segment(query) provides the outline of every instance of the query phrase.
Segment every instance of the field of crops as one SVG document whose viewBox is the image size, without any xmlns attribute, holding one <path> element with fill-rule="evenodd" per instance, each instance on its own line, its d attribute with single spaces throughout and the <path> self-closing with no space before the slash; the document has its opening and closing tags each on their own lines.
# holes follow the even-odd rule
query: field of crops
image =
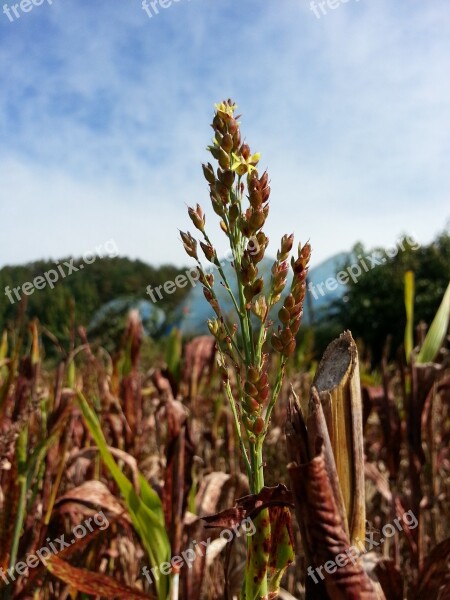
<svg viewBox="0 0 450 600">
<path fill-rule="evenodd" d="M 226 269 L 211 240 L 204 210 L 198 205 L 187 210 L 195 233 L 181 231 L 181 239 L 212 315 L 207 324 L 210 335 L 184 337 L 176 326 L 149 350 L 139 310 L 131 309 L 114 344 L 103 344 L 101 330 L 93 337 L 73 316 L 65 341 L 61 341 L 20 303 L 0 334 L 0 597 L 5 600 L 37 600 L 103 598 L 178 600 L 260 599 L 351 600 L 445 600 L 450 598 L 450 367 L 448 345 L 450 286 L 445 289 L 429 322 L 418 324 L 413 311 L 421 280 L 409 269 L 400 278 L 404 319 L 378 357 L 367 353 L 367 342 L 347 330 L 326 340 L 326 351 L 314 350 L 301 324 L 306 297 L 311 244 L 294 245 L 294 235 L 283 235 L 266 280 L 259 270 L 269 242 L 263 228 L 269 215 L 270 182 L 267 171 L 258 172 L 259 153 L 252 153 L 242 134 L 232 100 L 215 105 L 210 163 L 202 165 L 211 204 L 230 249 L 230 268 Z M 232 311 L 224 310 L 216 282 L 230 298 Z M 404 341 L 393 349 L 391 340 L 399 337 Z M 201 252 L 211 268 L 198 258 Z"/>
</svg>

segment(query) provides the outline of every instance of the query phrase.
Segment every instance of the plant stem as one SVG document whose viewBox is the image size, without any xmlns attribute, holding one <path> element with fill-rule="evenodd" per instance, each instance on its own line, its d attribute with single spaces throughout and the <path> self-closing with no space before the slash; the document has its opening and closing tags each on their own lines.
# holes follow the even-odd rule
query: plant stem
<svg viewBox="0 0 450 600">
<path fill-rule="evenodd" d="M 271 414 L 280 392 L 284 377 L 287 360 L 286 356 L 281 358 L 281 363 L 278 369 L 276 381 L 272 393 L 271 400 L 267 409 L 265 419 L 266 425 L 266 429 L 270 421 Z"/>
<path fill-rule="evenodd" d="M 27 483 L 26 464 L 27 456 L 28 434 L 28 426 L 25 426 L 19 435 L 17 443 L 17 457 L 19 476 L 18 474 L 19 497 L 15 523 L 14 527 L 9 564 L 10 569 L 14 570 L 16 565 L 20 539 L 25 517 L 27 490 Z M 7 586 L 5 600 L 10 599 L 11 590 L 11 586 Z"/>
<path fill-rule="evenodd" d="M 253 471 L 247 453 L 245 445 L 242 434 L 239 418 L 237 411 L 236 405 L 231 388 L 229 380 L 225 384 L 225 388 L 227 396 L 229 400 L 235 423 L 235 427 L 238 437 L 242 454 L 244 461 L 248 478 L 250 483 L 252 480 L 252 475 Z"/>
<path fill-rule="evenodd" d="M 268 509 L 264 509 L 254 518 L 255 534 L 247 538 L 247 553 L 246 574 L 241 596 L 241 600 L 267 599 L 268 591 L 267 572 L 267 568 L 269 557 L 271 535 L 269 513 Z M 262 448 L 263 444 L 264 436 L 260 436 L 255 440 L 250 442 L 250 452 L 252 467 L 251 489 L 253 493 L 259 493 L 264 486 L 264 478 Z"/>
<path fill-rule="evenodd" d="M 236 353 L 236 357 L 244 363 L 244 358 L 242 354 L 233 337 L 232 333 L 229 328 L 222 314 L 221 315 L 223 325 L 227 334 Z M 210 292 L 216 301 L 218 306 L 219 306 L 218 300 L 216 295 L 212 286 L 211 286 L 205 282 L 203 284 L 206 289 Z M 198 261 L 199 270 L 203 271 L 202 264 Z"/>
</svg>

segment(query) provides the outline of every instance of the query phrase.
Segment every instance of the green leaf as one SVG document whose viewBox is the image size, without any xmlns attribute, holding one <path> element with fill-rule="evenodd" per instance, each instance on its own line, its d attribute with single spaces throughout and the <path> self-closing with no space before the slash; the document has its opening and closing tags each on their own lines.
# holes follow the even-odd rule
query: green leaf
<svg viewBox="0 0 450 600">
<path fill-rule="evenodd" d="M 171 332 L 168 338 L 166 353 L 166 361 L 168 368 L 169 372 L 174 376 L 176 381 L 179 381 L 180 374 L 181 368 L 182 346 L 182 338 L 180 330 L 175 327 Z"/>
<path fill-rule="evenodd" d="M 141 488 L 140 495 L 137 494 L 131 482 L 120 469 L 109 449 L 103 434 L 99 420 L 82 394 L 78 392 L 78 401 L 86 423 L 105 464 L 120 490 L 124 499 L 134 527 L 147 553 L 151 567 L 158 567 L 165 562 L 170 562 L 171 547 L 165 526 L 162 504 L 158 496 L 145 480 L 143 476 L 139 474 L 139 481 Z M 168 596 L 170 581 L 168 576 L 158 573 L 159 579 L 155 578 L 155 583 L 159 600 L 166 600 Z"/>
<path fill-rule="evenodd" d="M 269 589 L 270 597 L 278 597 L 282 578 L 285 572 L 295 559 L 293 543 L 293 537 L 290 510 L 286 507 L 271 507 L 269 511 L 271 528 L 271 551 L 268 565 Z"/>
<path fill-rule="evenodd" d="M 433 362 L 442 346 L 448 330 L 450 315 L 450 283 L 449 283 L 440 306 L 430 327 L 417 358 L 416 362 L 421 364 L 426 363 Z"/>
<path fill-rule="evenodd" d="M 415 288 L 414 271 L 406 271 L 404 278 L 404 296 L 406 315 L 406 323 L 404 341 L 404 346 L 407 364 L 409 364 L 414 345 L 414 302 Z"/>
</svg>

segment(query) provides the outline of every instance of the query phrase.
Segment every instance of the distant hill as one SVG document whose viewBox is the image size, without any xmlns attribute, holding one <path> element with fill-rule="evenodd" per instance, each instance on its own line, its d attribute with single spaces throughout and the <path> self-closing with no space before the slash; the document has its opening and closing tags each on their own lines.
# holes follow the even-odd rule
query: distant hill
<svg viewBox="0 0 450 600">
<path fill-rule="evenodd" d="M 56 272 L 59 265 L 70 262 L 71 258 L 65 258 L 58 261 L 38 261 L 21 266 L 5 266 L 0 271 L 0 333 L 8 322 L 12 323 L 16 317 L 19 303 L 13 290 L 16 288 L 18 295 L 28 301 L 27 314 L 29 318 L 36 317 L 59 340 L 67 339 L 73 314 L 75 323 L 88 326 L 96 313 L 102 309 L 107 313 L 105 306 L 111 302 L 115 302 L 108 316 L 130 302 L 147 299 L 146 290 L 147 285 L 157 286 L 175 278 L 182 271 L 175 266 L 166 265 L 156 268 L 141 261 L 118 257 L 97 258 L 90 264 L 86 264 L 80 259 L 73 260 L 74 271 L 68 275 L 69 267 L 64 267 L 65 277 L 61 277 L 52 285 L 45 281 L 44 274 L 52 270 Z M 163 315 L 170 315 L 187 293 L 188 289 L 178 288 L 173 294 L 164 296 L 158 304 L 158 319 L 161 323 L 161 310 Z M 28 297 L 22 290 L 24 285 L 27 292 L 33 291 Z M 40 289 L 30 284 L 37 281 Z"/>
<path fill-rule="evenodd" d="M 56 261 L 38 261 L 21 266 L 6 266 L 0 270 L 0 334 L 8 322 L 12 323 L 17 315 L 19 303 L 12 290 L 21 288 L 19 294 L 27 300 L 27 317 L 35 317 L 61 342 L 68 341 L 71 324 L 87 326 L 90 333 L 94 336 L 107 329 L 119 333 L 129 308 L 139 308 L 146 332 L 153 336 L 163 335 L 175 326 L 180 328 L 184 334 L 195 335 L 207 332 L 206 320 L 213 314 L 205 300 L 200 285 L 178 287 L 170 294 L 164 293 L 161 299 L 154 303 L 146 293 L 147 286 L 151 285 L 153 289 L 173 280 L 187 269 L 167 265 L 155 268 L 141 261 L 118 257 L 96 258 L 92 264 L 84 264 L 81 259 L 72 260 L 76 270 L 66 277 L 60 277 L 52 286 L 47 282 L 39 289 L 34 289 L 28 297 L 22 290 L 23 286 L 66 262 L 71 262 L 69 258 Z M 309 293 L 305 305 L 304 323 L 309 323 L 313 319 L 320 320 L 333 301 L 341 297 L 346 289 L 340 285 L 336 290 L 328 291 L 323 297 L 319 292 L 316 299 Z M 310 271 L 309 281 L 316 285 L 335 275 L 345 261 L 346 254 L 342 253 L 332 257 Z M 216 275 L 216 291 L 226 311 L 232 311 L 232 303 Z M 259 266 L 261 274 L 269 281 L 273 259 L 265 258 Z M 226 269 L 230 282 L 234 280 L 232 266 L 227 264 Z"/>
<path fill-rule="evenodd" d="M 344 296 L 347 288 L 345 285 L 337 284 L 336 289 L 331 289 L 335 286 L 326 287 L 326 283 L 329 278 L 336 278 L 337 273 L 348 263 L 351 253 L 341 252 L 327 259 L 309 271 L 308 280 L 308 285 L 311 285 L 306 297 L 304 316 L 304 323 L 308 324 L 313 320 L 321 320 L 326 316 L 333 302 Z"/>
</svg>

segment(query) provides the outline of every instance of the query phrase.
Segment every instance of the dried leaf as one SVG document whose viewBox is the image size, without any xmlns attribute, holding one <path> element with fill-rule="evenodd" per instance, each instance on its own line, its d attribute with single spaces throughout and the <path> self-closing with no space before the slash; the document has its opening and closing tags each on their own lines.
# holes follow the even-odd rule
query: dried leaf
<svg viewBox="0 0 450 600">
<path fill-rule="evenodd" d="M 139 591 L 130 588 L 105 575 L 91 572 L 85 569 L 75 568 L 57 556 L 52 555 L 47 562 L 47 569 L 54 575 L 78 591 L 97 596 L 111 600 L 126 598 L 128 600 L 151 600 L 150 596 Z"/>
<path fill-rule="evenodd" d="M 370 580 L 364 571 L 351 545 L 335 501 L 333 492 L 327 472 L 323 451 L 320 447 L 319 453 L 308 463 L 301 465 L 292 462 L 288 467 L 292 483 L 298 518 L 312 564 L 311 568 L 321 570 L 315 571 L 307 579 L 307 596 L 315 600 L 377 600 L 377 595 Z M 340 560 L 343 564 L 330 573 L 323 568 L 328 561 L 333 561 L 335 568 L 338 563 L 334 562 L 338 555 L 343 555 Z"/>
<path fill-rule="evenodd" d="M 198 336 L 186 345 L 184 356 L 183 379 L 189 383 L 189 397 L 192 399 L 196 397 L 202 376 L 207 372 L 209 381 L 210 379 L 214 364 L 215 356 L 215 338 L 212 336 Z"/>
<path fill-rule="evenodd" d="M 208 527 L 232 528 L 246 518 L 253 518 L 265 508 L 276 507 L 292 507 L 294 506 L 291 492 L 282 483 L 274 487 L 264 487 L 258 494 L 248 495 L 237 500 L 235 507 L 220 512 L 215 515 L 205 516 L 201 519 L 206 522 Z"/>
<path fill-rule="evenodd" d="M 403 600 L 404 596 L 403 589 L 404 587 L 402 574 L 398 567 L 396 567 L 394 561 L 390 560 L 379 560 L 375 568 L 375 573 L 386 597 L 390 600 Z"/>
<path fill-rule="evenodd" d="M 422 600 L 426 599 L 447 600 L 450 596 L 450 537 L 436 546 L 434 548 L 429 555 L 419 576 L 417 590 L 413 600 Z"/>
<path fill-rule="evenodd" d="M 55 507 L 59 507 L 69 502 L 75 502 L 81 504 L 92 504 L 107 510 L 112 514 L 118 516 L 123 516 L 129 521 L 128 514 L 124 513 L 125 509 L 121 502 L 111 493 L 105 484 L 97 480 L 91 481 L 87 481 L 77 487 L 73 488 L 58 498 L 55 503 Z"/>
<path fill-rule="evenodd" d="M 186 411 L 181 403 L 168 398 L 164 405 L 166 410 L 167 430 L 165 481 L 162 496 L 166 527 L 169 533 L 169 537 L 173 554 L 178 555 L 181 550 L 182 522 L 187 505 L 188 497 L 192 484 L 192 470 L 194 455 L 194 447 L 191 440 Z"/>
<path fill-rule="evenodd" d="M 279 593 L 282 578 L 287 569 L 295 559 L 291 512 L 287 507 L 272 506 L 269 510 L 270 527 L 271 535 L 271 543 L 269 555 L 268 568 L 269 598 L 277 598 Z"/>
</svg>

